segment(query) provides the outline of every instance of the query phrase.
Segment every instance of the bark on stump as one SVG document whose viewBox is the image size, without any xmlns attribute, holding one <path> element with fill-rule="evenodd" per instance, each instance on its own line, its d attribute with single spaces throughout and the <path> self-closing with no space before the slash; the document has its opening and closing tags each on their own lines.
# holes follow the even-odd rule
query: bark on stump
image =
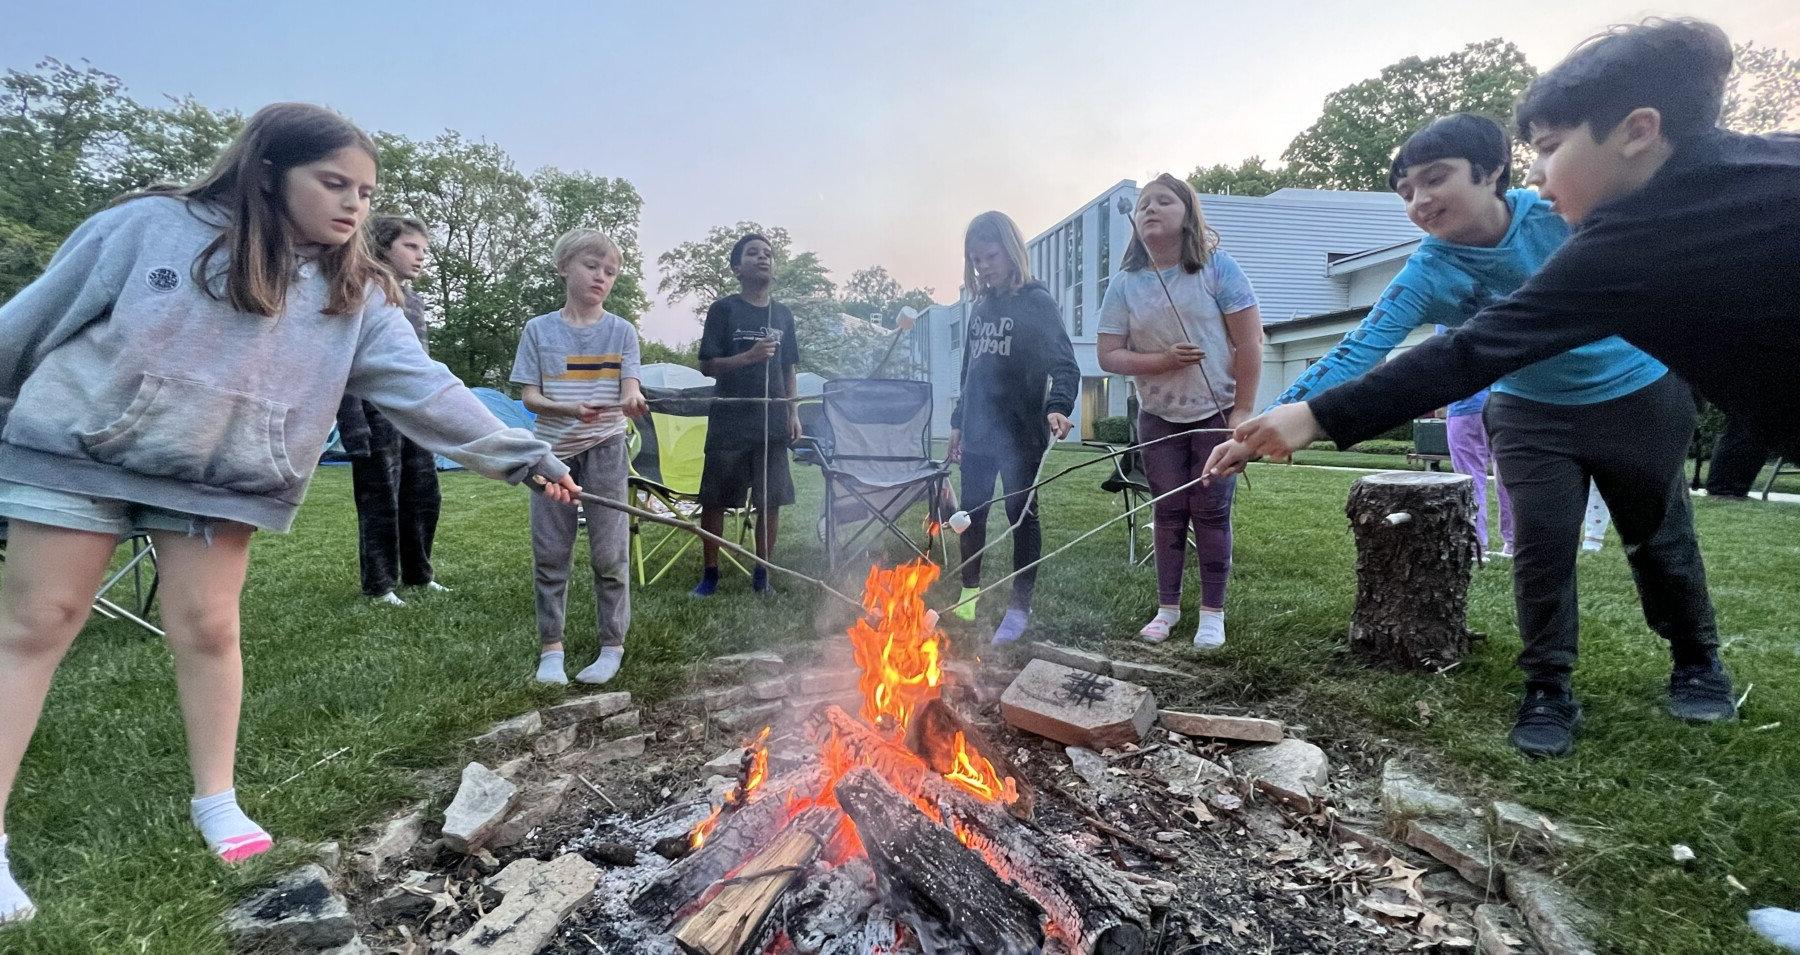
<svg viewBox="0 0 1800 955">
<path fill-rule="evenodd" d="M 1462 660 L 1473 638 L 1466 625 L 1467 595 L 1478 545 L 1473 526 L 1474 506 L 1470 476 L 1430 472 L 1388 472 L 1364 477 L 1354 484 L 1345 509 L 1357 542 L 1357 596 L 1350 628 L 1350 646 L 1363 656 L 1402 668 L 1436 670 Z"/>
</svg>

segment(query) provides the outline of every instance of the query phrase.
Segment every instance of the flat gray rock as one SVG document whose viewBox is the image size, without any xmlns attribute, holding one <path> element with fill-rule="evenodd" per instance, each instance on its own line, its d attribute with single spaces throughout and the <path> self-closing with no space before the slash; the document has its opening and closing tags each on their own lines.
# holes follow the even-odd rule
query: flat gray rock
<svg viewBox="0 0 1800 955">
<path fill-rule="evenodd" d="M 540 710 L 545 728 L 554 729 L 581 722 L 601 719 L 631 709 L 631 694 L 627 692 L 605 692 L 577 698 Z"/>
<path fill-rule="evenodd" d="M 520 885 L 507 892 L 502 902 L 448 947 L 453 955 L 535 955 L 550 942 L 559 926 L 573 910 L 592 895 L 599 876 L 599 869 L 577 854 L 568 854 L 557 858 L 531 872 Z"/>
<path fill-rule="evenodd" d="M 1233 753 L 1231 759 L 1234 769 L 1250 778 L 1261 790 L 1281 800 L 1303 807 L 1310 807 L 1313 800 L 1323 794 L 1329 778 L 1329 761 L 1325 753 L 1316 745 L 1300 740 L 1286 739 L 1272 745 L 1247 748 Z"/>
<path fill-rule="evenodd" d="M 1460 798 L 1438 788 L 1412 772 L 1398 760 L 1390 759 L 1384 762 L 1380 787 L 1380 798 L 1383 812 L 1391 824 L 1415 818 L 1466 817 L 1471 808 Z"/>
<path fill-rule="evenodd" d="M 240 948 L 258 947 L 314 950 L 347 945 L 355 939 L 355 925 L 344 899 L 332 885 L 329 873 L 319 864 L 308 864 L 294 871 L 271 887 L 250 897 L 226 913 L 224 930 Z"/>
<path fill-rule="evenodd" d="M 1505 882 L 1504 874 L 1494 862 L 1484 830 L 1474 819 L 1456 820 L 1448 819 L 1426 820 L 1415 819 L 1409 822 L 1405 831 L 1405 842 L 1454 869 L 1471 884 L 1493 893 L 1500 892 Z"/>
<path fill-rule="evenodd" d="M 753 733 L 771 724 L 784 709 L 784 704 L 779 701 L 752 703 L 713 713 L 712 718 L 715 723 L 727 731 L 743 734 Z"/>
<path fill-rule="evenodd" d="M 1544 856 L 1554 856 L 1564 851 L 1583 847 L 1588 843 L 1584 837 L 1563 827 L 1544 815 L 1515 802 L 1495 801 L 1488 806 L 1488 821 L 1495 844 L 1503 854 L 1514 856 L 1522 852 Z"/>
<path fill-rule="evenodd" d="M 1155 696 L 1145 687 L 1041 659 L 1034 659 L 1021 671 L 1001 697 L 1002 716 L 1010 725 L 1069 745 L 1082 746 L 1096 751 L 1142 741 L 1156 717 Z"/>
<path fill-rule="evenodd" d="M 534 710 L 513 718 L 497 723 L 486 732 L 470 741 L 478 747 L 495 750 L 504 749 L 517 744 L 541 732 L 543 728 L 543 718 L 538 711 Z"/>
<path fill-rule="evenodd" d="M 1191 675 L 1180 670 L 1165 666 L 1114 659 L 1112 662 L 1111 675 L 1119 679 L 1141 683 L 1171 682 L 1191 679 Z"/>
<path fill-rule="evenodd" d="M 1154 772 L 1165 783 L 1172 794 L 1183 797 L 1207 795 L 1214 791 L 1217 783 L 1230 778 L 1230 773 L 1217 763 L 1173 746 L 1165 745 L 1142 758 L 1144 766 Z"/>
<path fill-rule="evenodd" d="M 1538 955 L 1541 951 L 1534 943 L 1528 929 L 1519 913 L 1508 906 L 1496 904 L 1480 904 L 1475 909 L 1475 924 L 1477 940 L 1477 951 L 1482 955 Z"/>
<path fill-rule="evenodd" d="M 1113 661 L 1104 654 L 1048 643 L 1034 642 L 1029 645 L 1029 654 L 1033 659 L 1046 660 L 1071 668 L 1108 676 L 1113 675 Z"/>
<path fill-rule="evenodd" d="M 442 831 L 447 844 L 457 852 L 471 853 L 479 849 L 515 806 L 520 796 L 519 787 L 478 762 L 470 762 L 463 771 L 460 786 L 451 804 L 447 807 Z"/>
<path fill-rule="evenodd" d="M 1595 916 L 1555 881 L 1534 871 L 1520 867 L 1509 867 L 1506 872 L 1506 891 L 1508 897 L 1518 909 L 1539 947 L 1548 955 L 1594 955 L 1595 950 L 1586 937 L 1587 927 L 1596 923 Z"/>
<path fill-rule="evenodd" d="M 1280 743 L 1285 737 L 1283 726 L 1278 721 L 1249 717 L 1191 713 L 1163 709 L 1157 716 L 1165 728 L 1189 737 L 1225 739 L 1270 744 Z"/>
<path fill-rule="evenodd" d="M 641 724 L 641 711 L 633 709 L 602 719 L 601 724 L 601 730 L 605 733 L 610 733 L 628 729 L 638 729 Z"/>
<path fill-rule="evenodd" d="M 561 728 L 544 733 L 532 740 L 531 749 L 534 754 L 541 757 L 548 757 L 561 754 L 575 745 L 580 725 L 572 723 Z"/>
<path fill-rule="evenodd" d="M 424 812 L 421 806 L 391 820 L 384 825 L 381 832 L 369 843 L 354 854 L 353 865 L 356 872 L 366 877 L 375 877 L 392 862 L 406 856 L 417 844 L 421 837 L 424 823 Z"/>
<path fill-rule="evenodd" d="M 743 680 L 780 675 L 787 666 L 782 654 L 766 651 L 726 655 L 714 658 L 709 665 L 709 672 L 716 678 Z"/>
<path fill-rule="evenodd" d="M 491 848 L 505 848 L 521 843 L 532 830 L 549 821 L 559 811 L 577 782 L 572 776 L 561 776 L 549 781 L 527 787 L 510 816 L 495 829 L 487 844 Z"/>
</svg>

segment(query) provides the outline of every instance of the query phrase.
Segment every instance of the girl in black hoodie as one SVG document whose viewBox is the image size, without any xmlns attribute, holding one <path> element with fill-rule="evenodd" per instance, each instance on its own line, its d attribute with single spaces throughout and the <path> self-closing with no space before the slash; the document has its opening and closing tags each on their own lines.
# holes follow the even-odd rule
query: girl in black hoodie
<svg viewBox="0 0 1800 955">
<path fill-rule="evenodd" d="M 1018 493 L 1035 482 L 1039 465 L 1051 438 L 1062 439 L 1072 428 L 1070 419 L 1080 374 L 1059 307 L 1044 285 L 1032 279 L 1021 233 L 1010 217 L 992 210 L 974 218 L 965 234 L 965 285 L 977 292 L 963 346 L 960 396 L 952 414 L 949 459 L 961 463 L 963 505 L 989 501 L 999 476 L 1006 492 L 1008 525 L 1017 524 L 1013 543 L 1014 569 L 1036 562 L 1042 550 L 1035 494 Z M 985 546 L 988 506 L 969 507 L 970 525 L 961 537 L 963 601 L 980 587 L 980 559 L 967 559 Z M 1011 604 L 993 637 L 995 645 L 1018 640 L 1026 627 L 1036 574 L 1033 568 L 1013 579 Z M 965 620 L 974 620 L 975 604 L 969 601 L 955 612 Z"/>
</svg>

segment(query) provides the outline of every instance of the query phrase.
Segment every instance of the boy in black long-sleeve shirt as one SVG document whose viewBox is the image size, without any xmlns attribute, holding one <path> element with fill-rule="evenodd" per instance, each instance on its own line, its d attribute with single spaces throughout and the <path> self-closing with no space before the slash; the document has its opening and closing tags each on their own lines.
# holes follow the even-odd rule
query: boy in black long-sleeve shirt
<svg viewBox="0 0 1800 955">
<path fill-rule="evenodd" d="M 1247 422 L 1209 460 L 1208 472 L 1227 476 L 1255 456 L 1283 456 L 1323 435 L 1347 447 L 1535 361 L 1616 334 L 1661 361 L 1781 453 L 1800 456 L 1800 195 L 1800 135 L 1740 135 L 1716 128 L 1733 54 L 1727 37 L 1715 26 L 1691 20 L 1653 21 L 1612 31 L 1583 46 L 1531 85 L 1518 109 L 1517 126 L 1540 152 L 1530 180 L 1577 231 L 1520 290 L 1462 326 L 1353 381 Z M 1720 719 L 1736 714 L 1729 681 L 1715 655 L 1706 660 L 1676 660 L 1670 686 L 1672 712 L 1689 719 Z M 1581 710 L 1567 691 L 1528 695 L 1519 720 L 1572 736 Z M 1657 427 L 1658 421 L 1621 422 L 1620 429 Z"/>
<path fill-rule="evenodd" d="M 981 564 L 976 554 L 985 546 L 988 505 L 998 475 L 1005 490 L 1009 525 L 1015 524 L 1013 551 L 1015 569 L 1036 562 L 1042 550 L 1035 495 L 1022 491 L 1036 480 L 1037 468 L 1051 439 L 1067 436 L 1080 374 L 1059 308 L 1043 284 L 1032 280 L 1017 225 L 1001 213 L 989 211 L 973 220 L 965 238 L 965 270 L 968 287 L 978 290 L 964 343 L 961 376 L 962 390 L 953 412 L 949 458 L 961 461 L 962 504 L 969 509 L 971 524 L 961 536 L 963 600 L 979 587 Z M 1036 573 L 1034 568 L 1014 578 L 1011 604 L 992 640 L 998 644 L 1018 640 L 1027 624 Z M 956 613 L 972 621 L 975 604 L 969 601 Z"/>
</svg>

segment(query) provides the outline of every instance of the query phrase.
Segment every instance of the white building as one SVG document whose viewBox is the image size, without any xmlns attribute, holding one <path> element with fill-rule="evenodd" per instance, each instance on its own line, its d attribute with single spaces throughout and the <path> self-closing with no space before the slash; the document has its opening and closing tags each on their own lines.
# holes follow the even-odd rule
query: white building
<svg viewBox="0 0 1800 955">
<path fill-rule="evenodd" d="M 1402 200 L 1395 194 L 1286 189 L 1262 197 L 1202 195 L 1206 221 L 1220 236 L 1222 246 L 1239 262 L 1257 291 L 1265 328 L 1264 371 L 1255 399 L 1262 408 L 1360 321 L 1423 235 L 1406 219 Z M 1032 274 L 1047 285 L 1058 301 L 1083 375 L 1071 441 L 1091 437 L 1096 419 L 1126 413 L 1130 379 L 1100 370 L 1095 345 L 1100 303 L 1132 236 L 1128 212 L 1135 206 L 1139 186 L 1127 179 L 1115 184 L 1027 242 Z M 948 435 L 950 411 L 960 391 L 961 351 L 971 300 L 965 288 L 956 303 L 935 306 L 922 317 L 914 338 L 915 360 L 927 369 L 934 386 L 933 434 Z"/>
</svg>

